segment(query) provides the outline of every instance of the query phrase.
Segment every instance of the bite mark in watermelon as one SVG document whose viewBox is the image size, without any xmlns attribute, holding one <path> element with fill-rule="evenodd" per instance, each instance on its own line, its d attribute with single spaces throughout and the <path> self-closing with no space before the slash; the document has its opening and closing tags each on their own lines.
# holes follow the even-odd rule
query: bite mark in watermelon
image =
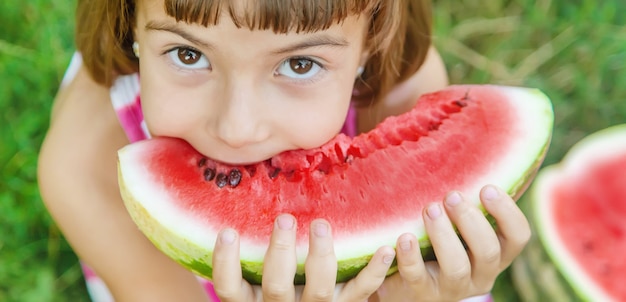
<svg viewBox="0 0 626 302">
<path fill-rule="evenodd" d="M 409 231 L 416 234 L 425 255 L 433 255 L 421 218 L 423 207 L 430 202 L 439 202 L 449 190 L 460 190 L 475 204 L 479 205 L 478 193 L 482 186 L 490 183 L 499 186 L 515 197 L 523 192 L 542 161 L 550 140 L 553 118 L 552 108 L 549 99 L 539 91 L 532 89 L 483 85 L 453 86 L 421 97 L 414 109 L 402 115 L 388 118 L 371 131 L 351 139 L 341 134 L 317 149 L 287 151 L 264 162 L 248 166 L 231 166 L 216 162 L 203 156 L 182 140 L 170 138 L 156 138 L 131 144 L 119 151 L 119 178 L 122 195 L 131 216 L 139 227 L 156 246 L 171 257 L 202 276 L 211 277 L 211 255 L 218 231 L 230 226 L 240 233 L 242 266 L 245 278 L 252 283 L 260 283 L 263 258 L 268 244 L 274 219 L 281 213 L 291 213 L 298 221 L 297 248 L 298 268 L 296 283 L 303 283 L 304 263 L 308 246 L 308 227 L 312 219 L 325 218 L 332 224 L 336 255 L 339 263 L 337 281 L 349 280 L 364 267 L 376 249 L 384 245 L 394 245 L 399 235 Z"/>
<path fill-rule="evenodd" d="M 522 295 L 533 296 L 540 292 L 542 300 L 561 300 L 606 301 L 626 301 L 626 290 L 624 286 L 626 266 L 626 186 L 626 124 L 611 127 L 592 134 L 580 141 L 567 153 L 562 162 L 542 169 L 533 185 L 529 201 L 531 217 L 531 224 L 538 237 L 535 244 L 530 245 L 514 266 L 514 270 L 519 270 L 516 282 L 522 286 Z M 556 270 L 543 282 L 537 284 L 528 279 L 536 279 L 540 268 L 555 263 Z M 548 254 L 544 258 L 541 253 Z"/>
</svg>

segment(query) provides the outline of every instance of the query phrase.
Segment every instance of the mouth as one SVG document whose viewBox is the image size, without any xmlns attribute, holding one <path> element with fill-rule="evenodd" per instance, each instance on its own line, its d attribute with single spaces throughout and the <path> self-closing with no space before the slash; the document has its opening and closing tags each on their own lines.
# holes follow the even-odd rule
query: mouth
<svg viewBox="0 0 626 302">
<path fill-rule="evenodd" d="M 204 152 L 200 150 L 196 149 L 200 154 L 217 163 L 229 166 L 243 166 L 252 165 L 269 160 L 281 152 L 264 152 L 261 150 L 248 148 L 235 150 L 226 148 L 218 150 L 215 148 L 207 150 L 210 152 Z"/>
</svg>

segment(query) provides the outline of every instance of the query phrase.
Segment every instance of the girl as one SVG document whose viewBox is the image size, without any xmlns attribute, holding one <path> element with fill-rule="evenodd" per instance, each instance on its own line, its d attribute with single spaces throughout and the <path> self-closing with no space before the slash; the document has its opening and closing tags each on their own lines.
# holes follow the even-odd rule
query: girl
<svg viewBox="0 0 626 302">
<path fill-rule="evenodd" d="M 422 93 L 443 88 L 448 82 L 438 54 L 430 45 L 430 3 L 425 0 L 295 0 L 285 1 L 137 0 L 83 0 L 78 3 L 76 40 L 80 56 L 76 75 L 68 74 L 66 85 L 60 90 L 53 107 L 50 127 L 41 150 L 39 172 L 41 192 L 46 206 L 85 265 L 85 272 L 93 300 L 102 301 L 109 291 L 116 301 L 204 301 L 216 294 L 223 301 L 423 301 L 456 300 L 487 293 L 500 273 L 522 249 L 529 237 L 528 223 L 513 201 L 499 189 L 487 185 L 480 194 L 484 206 L 499 224 L 496 232 L 478 209 L 466 202 L 458 192 L 450 192 L 441 203 L 430 204 L 422 215 L 439 260 L 423 263 L 416 238 L 408 233 L 398 238 L 397 249 L 381 247 L 367 266 L 353 281 L 335 285 L 336 261 L 332 246 L 331 226 L 321 218 L 311 224 L 310 249 L 306 264 L 307 284 L 295 289 L 292 282 L 295 269 L 294 218 L 288 214 L 278 216 L 265 259 L 263 286 L 251 286 L 241 278 L 237 231 L 225 228 L 216 243 L 212 284 L 199 282 L 196 277 L 156 250 L 132 223 L 120 199 L 116 176 L 116 151 L 127 143 L 152 136 L 170 136 L 185 139 L 206 156 L 228 163 L 242 164 L 265 160 L 285 150 L 318 147 L 340 131 L 353 135 L 369 130 L 386 117 L 409 110 Z M 385 279 L 385 273 L 395 256 L 400 272 Z M 456 224 L 467 245 L 467 251 L 453 230 Z"/>
</svg>

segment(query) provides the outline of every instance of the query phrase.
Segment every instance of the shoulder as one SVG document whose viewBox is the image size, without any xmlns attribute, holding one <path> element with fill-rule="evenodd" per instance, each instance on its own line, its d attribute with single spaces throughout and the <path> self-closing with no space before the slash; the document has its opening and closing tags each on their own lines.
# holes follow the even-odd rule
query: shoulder
<svg viewBox="0 0 626 302">
<path fill-rule="evenodd" d="M 121 212 L 123 205 L 116 201 L 117 182 L 116 163 L 116 150 L 127 143 L 125 136 L 118 123 L 110 101 L 108 88 L 98 84 L 81 67 L 73 79 L 58 92 L 53 107 L 49 127 L 39 153 L 38 172 L 38 180 L 41 196 L 49 212 L 81 258 L 88 254 L 93 254 L 94 247 L 90 247 L 91 236 L 102 232 L 101 221 L 107 217 L 111 218 L 111 210 Z"/>
<path fill-rule="evenodd" d="M 360 132 L 365 132 L 370 130 L 387 117 L 404 113 L 412 109 L 421 95 L 443 89 L 449 84 L 448 77 L 443 60 L 437 50 L 431 46 L 424 63 L 416 73 L 405 81 L 397 85 L 379 102 L 373 106 L 358 109 L 358 123 Z"/>
<path fill-rule="evenodd" d="M 124 133 L 120 127 L 110 101 L 108 88 L 95 83 L 81 67 L 73 80 L 60 90 L 55 100 L 52 111 L 49 128 L 41 148 L 39 156 L 38 174 L 41 193 L 46 202 L 72 200 L 64 197 L 66 193 L 78 192 L 89 186 L 99 183 L 111 187 L 116 180 L 115 166 L 117 149 L 127 143 Z"/>
<path fill-rule="evenodd" d="M 51 215 L 81 260 L 90 265 L 120 300 L 150 301 L 155 299 L 172 300 L 176 297 L 188 301 L 202 297 L 203 293 L 193 275 L 158 251 L 139 231 L 127 213 L 120 196 L 117 181 L 117 150 L 129 143 L 125 133 L 120 125 L 109 96 L 109 89 L 94 82 L 84 70 L 79 70 L 75 78 L 60 91 L 55 101 L 50 126 L 40 151 L 38 173 L 41 196 Z M 166 283 L 174 285 L 166 289 L 157 285 Z"/>
</svg>

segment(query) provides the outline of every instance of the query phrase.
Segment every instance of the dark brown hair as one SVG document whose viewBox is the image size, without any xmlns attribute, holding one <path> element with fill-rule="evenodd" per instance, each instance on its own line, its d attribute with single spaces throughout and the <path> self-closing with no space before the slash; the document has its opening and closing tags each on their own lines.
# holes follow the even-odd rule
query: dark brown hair
<svg viewBox="0 0 626 302">
<path fill-rule="evenodd" d="M 223 9 L 227 9 L 234 23 L 238 26 L 284 33 L 288 31 L 309 32 L 324 29 L 343 20 L 351 14 L 371 14 L 371 19 L 366 44 L 370 53 L 364 72 L 354 84 L 359 94 L 354 97 L 362 105 L 372 104 L 386 94 L 393 86 L 414 74 L 424 61 L 431 43 L 431 0 L 261 0 L 246 2 L 253 3 L 256 7 L 244 10 L 244 14 L 238 14 L 228 1 L 212 0 L 164 0 L 164 11 L 178 21 L 209 26 L 216 24 Z M 138 62 L 132 52 L 133 30 L 135 19 L 135 0 L 79 0 L 77 8 L 76 37 L 77 49 L 82 53 L 85 66 L 94 80 L 109 87 L 117 75 L 128 74 L 138 71 Z"/>
</svg>

